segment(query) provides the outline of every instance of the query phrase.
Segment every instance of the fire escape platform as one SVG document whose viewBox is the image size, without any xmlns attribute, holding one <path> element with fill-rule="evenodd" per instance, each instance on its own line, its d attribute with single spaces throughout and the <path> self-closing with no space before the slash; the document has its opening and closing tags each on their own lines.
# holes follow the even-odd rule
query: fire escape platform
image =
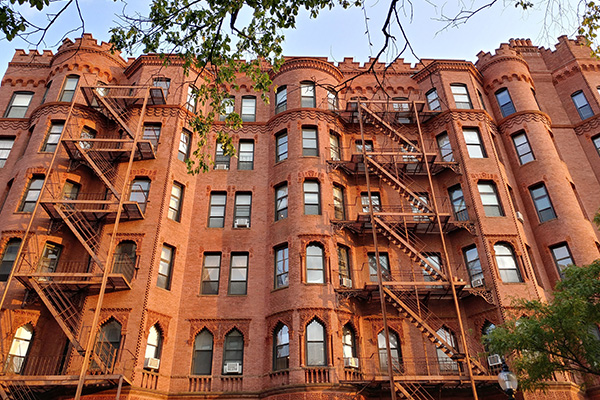
<svg viewBox="0 0 600 400">
<path fill-rule="evenodd" d="M 49 216 L 55 220 L 63 220 L 56 208 L 76 209 L 88 222 L 93 223 L 101 222 L 108 223 L 116 222 L 118 202 L 103 200 L 66 200 L 62 199 L 58 200 L 48 199 L 40 200 L 40 204 Z M 124 202 L 122 212 L 120 217 L 120 221 L 130 221 L 143 219 L 144 215 L 138 203 L 136 202 Z"/>
<path fill-rule="evenodd" d="M 459 166 L 458 162 L 452 161 L 444 161 L 438 160 L 438 154 L 426 152 L 423 157 L 423 153 L 374 152 L 366 152 L 367 156 L 391 158 L 387 163 L 393 163 L 399 167 L 400 171 L 410 176 L 419 175 L 426 175 L 423 160 L 424 159 L 429 163 L 432 174 L 435 175 L 447 169 L 457 170 Z M 363 154 L 352 154 L 350 160 L 326 160 L 332 170 L 338 169 L 345 172 L 348 175 L 364 175 L 363 158 Z"/>
<path fill-rule="evenodd" d="M 62 142 L 71 160 L 86 163 L 86 159 L 82 156 L 81 148 L 90 147 L 84 150 L 90 152 L 102 153 L 103 158 L 110 162 L 128 162 L 131 149 L 133 143 L 131 139 L 112 138 L 76 139 L 70 139 L 64 138 Z M 141 140 L 137 142 L 134 154 L 134 161 L 148 160 L 155 159 L 156 156 L 154 147 L 150 141 L 146 140 Z"/>
<path fill-rule="evenodd" d="M 104 98 L 111 101 L 121 108 L 127 108 L 139 105 L 144 101 L 144 91 L 149 88 L 145 86 L 116 86 L 104 85 L 102 86 L 85 86 L 81 88 L 86 101 L 89 106 L 97 109 L 101 107 L 95 98 L 96 96 Z M 158 87 L 150 87 L 150 92 L 148 98 L 148 105 L 162 105 L 166 104 L 164 93 L 162 89 Z"/>
<path fill-rule="evenodd" d="M 394 374 L 394 381 L 399 382 L 406 382 L 426 384 L 433 384 L 437 385 L 463 383 L 471 382 L 469 376 L 465 375 L 406 375 Z M 387 375 L 381 375 L 368 380 L 339 380 L 340 384 L 347 384 L 360 385 L 363 387 L 371 385 L 382 385 L 389 384 L 389 379 Z M 476 375 L 473 377 L 476 382 L 491 382 L 497 384 L 498 380 L 498 375 Z"/>
<path fill-rule="evenodd" d="M 55 272 L 18 272 L 13 275 L 19 282 L 29 289 L 34 289 L 30 281 L 34 279 L 39 286 L 45 283 L 51 283 L 63 292 L 78 292 L 85 289 L 90 294 L 95 294 L 99 293 L 102 282 L 102 273 L 77 273 L 71 272 L 67 273 Z M 126 290 L 131 290 L 131 283 L 122 273 L 108 273 L 107 292 Z"/>
<path fill-rule="evenodd" d="M 416 124 L 415 117 L 415 112 L 418 113 L 419 122 L 423 124 L 440 114 L 440 111 L 433 111 L 426 109 L 426 101 L 418 101 L 394 100 L 390 101 L 380 100 L 382 101 L 361 99 L 362 100 L 353 100 L 347 102 L 345 110 L 339 110 L 337 113 L 344 122 L 351 124 L 357 124 L 359 119 L 358 104 L 359 101 L 363 104 L 368 104 L 373 108 L 372 112 L 378 116 L 391 115 L 398 121 L 406 121 L 402 123 L 407 125 L 412 125 Z"/>
<path fill-rule="evenodd" d="M 10 375 L 0 376 L 0 385 L 5 386 L 26 386 L 34 391 L 41 390 L 46 393 L 54 389 L 61 387 L 76 387 L 80 378 L 79 375 L 16 375 L 12 374 Z M 107 386 L 114 387 L 119 385 L 119 381 L 123 385 L 131 386 L 131 381 L 125 375 L 119 374 L 95 374 L 93 375 L 85 375 L 86 387 L 91 390 L 93 386 Z"/>
</svg>

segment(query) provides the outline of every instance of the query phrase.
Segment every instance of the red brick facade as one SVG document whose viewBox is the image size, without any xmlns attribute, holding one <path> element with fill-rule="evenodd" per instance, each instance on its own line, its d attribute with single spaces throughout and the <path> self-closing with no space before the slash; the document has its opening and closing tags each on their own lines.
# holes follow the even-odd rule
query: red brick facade
<svg viewBox="0 0 600 400">
<path fill-rule="evenodd" d="M 48 398 L 73 398 L 86 347 L 92 359 L 83 389 L 84 398 L 152 399 L 373 399 L 390 397 L 386 349 L 377 343 L 388 325 L 398 398 L 473 399 L 473 381 L 480 399 L 504 399 L 495 379 L 499 367 L 482 355 L 481 331 L 509 316 L 513 296 L 545 299 L 561 276 L 556 263 L 585 265 L 599 257 L 599 234 L 591 222 L 600 204 L 600 64 L 581 43 L 561 37 L 554 51 L 533 46 L 529 40 L 512 40 L 491 54 L 480 52 L 478 63 L 450 60 L 427 60 L 416 68 L 398 61 L 385 71 L 377 63 L 378 81 L 350 58 L 336 65 L 323 58 L 290 58 L 273 77 L 274 87 L 267 105 L 245 77 L 240 77 L 240 90 L 231 90 L 235 111 L 252 120 L 231 132 L 238 158 L 216 157 L 216 168 L 198 176 L 187 175 L 181 134 L 189 128 L 188 86 L 195 81 L 194 72 L 186 77 L 177 61 L 166 68 L 158 56 L 146 55 L 125 61 L 89 36 L 65 42 L 55 54 L 17 51 L 4 76 L 0 93 L 0 239 L 2 308 L 0 334 L 3 393 L 17 400 L 21 392 Z M 528 399 L 600 399 L 593 384 L 586 394 L 578 390 L 578 378 L 560 375 L 545 394 L 518 394 Z M 376 274 L 376 252 L 383 272 L 387 317 L 383 319 Z M 167 79 L 171 81 L 164 101 L 148 88 Z M 215 134 L 227 127 L 217 120 L 206 151 L 215 155 Z M 96 309 L 103 277 L 107 284 L 100 311 Z M 87 142 L 75 141 L 83 130 L 96 132 Z M 158 333 L 158 350 L 153 350 L 150 332 Z M 14 263 L 14 255 L 27 231 L 27 240 Z M 151 138 L 149 127 L 160 127 L 160 138 Z M 94 340 L 98 326 L 108 336 Z M 14 335 L 24 335 L 18 353 Z M 73 103 L 69 91 L 77 76 Z M 112 229 L 121 206 L 121 222 Z"/>
</svg>

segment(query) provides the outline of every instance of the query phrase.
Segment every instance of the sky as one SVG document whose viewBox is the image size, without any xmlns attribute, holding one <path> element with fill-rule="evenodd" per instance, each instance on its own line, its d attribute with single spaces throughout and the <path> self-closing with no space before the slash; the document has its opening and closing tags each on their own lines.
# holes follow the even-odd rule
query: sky
<svg viewBox="0 0 600 400">
<path fill-rule="evenodd" d="M 530 38 L 538 45 L 553 49 L 557 37 L 563 34 L 573 37 L 576 30 L 576 0 L 539 0 L 532 9 L 525 11 L 515 7 L 513 1 L 496 0 L 492 7 L 484 9 L 464 24 L 444 29 L 447 24 L 439 20 L 442 15 L 455 15 L 464 4 L 477 8 L 486 3 L 475 0 L 471 3 L 457 0 L 411 0 L 404 0 L 405 7 L 401 22 L 415 55 L 407 50 L 403 55 L 406 62 L 415 63 L 421 58 L 454 59 L 476 61 L 478 51 L 493 52 L 502 43 L 512 38 Z M 339 7 L 321 12 L 317 19 L 311 19 L 303 12 L 297 20 L 297 28 L 285 32 L 284 54 L 290 56 L 324 56 L 335 62 L 342 61 L 344 57 L 353 57 L 356 61 L 364 62 L 377 53 L 383 42 L 383 36 L 380 31 L 389 5 L 389 0 L 365 0 L 365 7 L 344 10 Z M 127 5 L 121 0 L 79 0 L 81 12 L 85 23 L 85 30 L 99 40 L 108 41 L 110 27 L 115 25 L 123 8 L 129 13 L 135 11 L 148 12 L 148 0 L 128 0 Z M 39 50 L 48 49 L 55 51 L 65 33 L 71 39 L 81 35 L 81 31 L 70 32 L 76 27 L 77 9 L 72 8 L 58 18 Z M 6 68 L 16 49 L 28 49 L 33 47 L 18 39 L 11 42 L 0 40 L 0 77 L 4 74 Z M 45 12 L 23 8 L 24 16 L 43 24 L 47 18 Z M 64 4 L 64 0 L 52 1 L 50 11 L 56 10 Z M 393 32 L 398 37 L 400 47 L 405 44 L 395 26 Z M 391 60 L 394 55 L 386 53 L 381 61 Z M 365 14 L 368 18 L 369 35 L 366 34 Z M 549 3 L 554 9 L 545 10 Z"/>
</svg>

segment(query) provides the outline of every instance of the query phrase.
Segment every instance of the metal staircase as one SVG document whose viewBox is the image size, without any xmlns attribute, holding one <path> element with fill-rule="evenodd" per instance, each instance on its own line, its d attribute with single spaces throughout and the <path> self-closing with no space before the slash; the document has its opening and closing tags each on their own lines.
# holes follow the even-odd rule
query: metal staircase
<svg viewBox="0 0 600 400">
<path fill-rule="evenodd" d="M 399 382 L 395 381 L 395 388 L 397 396 L 401 399 L 412 400 L 435 400 L 421 385 L 409 382 Z"/>
</svg>

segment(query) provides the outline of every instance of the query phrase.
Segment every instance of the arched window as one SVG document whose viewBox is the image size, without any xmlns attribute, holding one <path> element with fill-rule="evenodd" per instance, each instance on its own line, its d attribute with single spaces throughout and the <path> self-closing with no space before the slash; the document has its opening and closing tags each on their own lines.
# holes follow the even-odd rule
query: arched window
<svg viewBox="0 0 600 400">
<path fill-rule="evenodd" d="M 325 340 L 325 328 L 318 320 L 314 320 L 308 324 L 306 330 L 306 366 L 325 366 L 327 362 Z"/>
<path fill-rule="evenodd" d="M 18 328 L 11 344 L 6 361 L 5 372 L 9 374 L 19 374 L 23 372 L 31 341 L 33 337 L 33 328 L 29 323 Z"/>
<path fill-rule="evenodd" d="M 212 367 L 213 343 L 213 335 L 208 330 L 204 329 L 196 336 L 194 344 L 194 349 L 192 371 L 192 375 L 211 375 Z"/>
<path fill-rule="evenodd" d="M 344 367 L 350 367 L 357 368 L 359 367 L 357 355 L 356 340 L 356 336 L 352 327 L 350 324 L 346 324 L 343 328 L 342 337 L 343 349 Z"/>
<path fill-rule="evenodd" d="M 450 358 L 440 347 L 437 347 L 437 355 L 440 371 L 458 371 L 458 363 Z M 447 344 L 458 350 L 456 337 L 454 333 L 447 327 L 443 326 L 436 332 Z"/>
<path fill-rule="evenodd" d="M 273 351 L 273 370 L 278 370 L 287 369 L 289 366 L 289 328 L 285 325 L 281 324 L 274 330 Z"/>
<path fill-rule="evenodd" d="M 122 274 L 126 277 L 129 282 L 132 279 L 136 263 L 136 252 L 137 246 L 134 241 L 126 240 L 127 241 L 122 241 L 116 246 L 113 258 L 113 273 Z"/>
<path fill-rule="evenodd" d="M 318 283 L 322 284 L 325 283 L 324 258 L 324 254 L 322 246 L 315 244 L 311 244 L 306 247 L 306 283 Z"/>
<path fill-rule="evenodd" d="M 485 336 L 490 334 L 496 327 L 492 322 L 486 321 L 482 329 L 482 336 L 484 336 L 482 343 L 486 352 L 489 352 L 488 346 L 489 342 L 487 338 Z"/>
<path fill-rule="evenodd" d="M 107 369 L 109 370 L 113 368 L 117 359 L 121 341 L 121 324 L 114 320 L 110 320 L 101 327 L 97 337 L 94 352 L 102 363 L 100 367 L 94 360 L 93 364 L 94 369 Z"/>
<path fill-rule="evenodd" d="M 400 342 L 397 334 L 393 331 L 389 329 L 389 340 L 390 350 L 392 361 L 392 366 L 395 371 L 402 371 L 402 355 L 400 347 Z M 385 336 L 385 332 L 381 331 L 378 335 L 378 345 L 380 365 L 381 370 L 387 371 L 388 366 L 387 349 Z"/>
<path fill-rule="evenodd" d="M 512 247 L 508 244 L 504 243 L 498 243 L 494 245 L 495 256 L 498 269 L 502 282 L 523 282 Z"/>
<path fill-rule="evenodd" d="M 158 370 L 161 356 L 162 344 L 162 337 L 160 331 L 155 327 L 157 326 L 152 326 L 149 331 L 145 353 L 145 357 L 144 368 Z"/>
<path fill-rule="evenodd" d="M 242 334 L 236 329 L 234 329 L 225 336 L 223 363 L 223 374 L 242 374 L 243 355 L 244 343 Z"/>
</svg>

